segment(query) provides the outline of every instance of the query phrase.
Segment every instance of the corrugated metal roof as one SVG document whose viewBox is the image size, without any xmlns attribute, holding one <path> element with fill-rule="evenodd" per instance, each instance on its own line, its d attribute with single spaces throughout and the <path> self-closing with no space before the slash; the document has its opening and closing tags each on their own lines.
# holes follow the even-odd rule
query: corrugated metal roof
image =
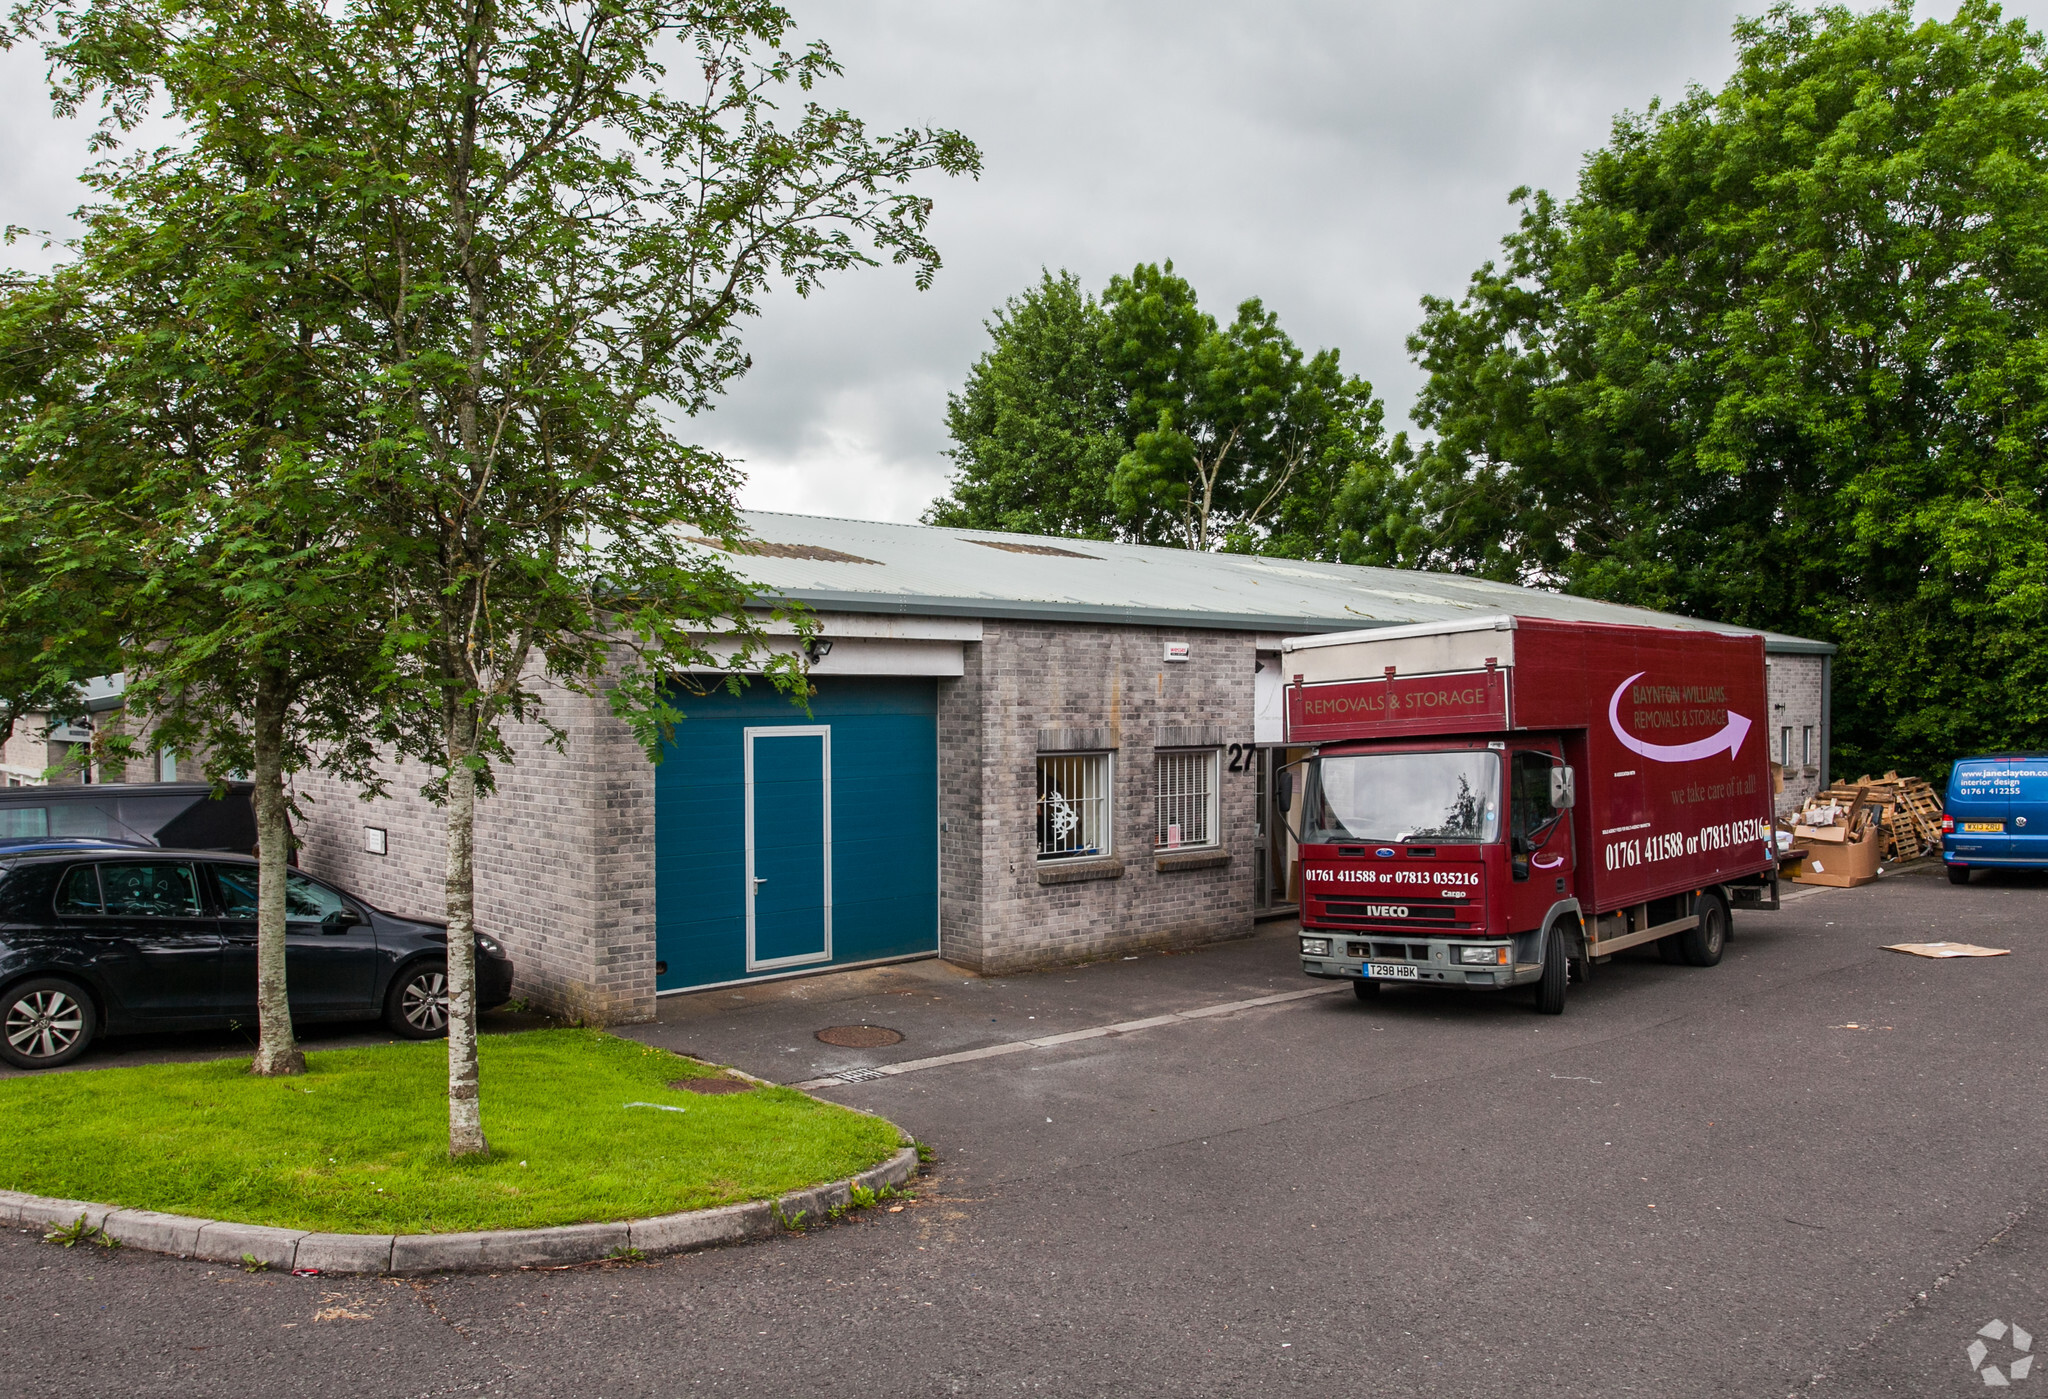
<svg viewBox="0 0 2048 1399">
<path fill-rule="evenodd" d="M 1556 619 L 1686 627 L 1732 632 L 1754 630 L 1457 575 L 749 510 L 744 516 L 759 551 L 733 560 L 737 570 L 769 593 L 791 597 L 820 610 L 1112 622 L 1286 633 L 1313 633 L 1511 613 Z M 1829 654 L 1834 646 L 1766 631 L 1767 649 L 1779 653 Z"/>
</svg>

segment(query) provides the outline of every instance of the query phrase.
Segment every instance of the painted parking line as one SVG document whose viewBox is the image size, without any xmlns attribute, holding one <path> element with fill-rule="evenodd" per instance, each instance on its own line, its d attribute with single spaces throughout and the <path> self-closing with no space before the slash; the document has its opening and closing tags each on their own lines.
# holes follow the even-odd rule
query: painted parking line
<svg viewBox="0 0 2048 1399">
<path fill-rule="evenodd" d="M 952 1053 L 882 1065 L 865 1066 L 788 1085 L 806 1090 L 870 1081 L 938 1067 L 1006 1056 L 1031 1050 L 1057 1047 L 1078 1042 L 1201 1020 L 1257 1008 L 1334 994 L 1346 990 L 1348 982 L 1253 998 L 1023 1040 L 1006 1042 Z"/>
</svg>

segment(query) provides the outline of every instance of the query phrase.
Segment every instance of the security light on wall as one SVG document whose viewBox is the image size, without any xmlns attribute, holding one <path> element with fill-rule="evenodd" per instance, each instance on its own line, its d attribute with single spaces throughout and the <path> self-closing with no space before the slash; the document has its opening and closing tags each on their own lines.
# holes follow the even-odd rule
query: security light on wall
<svg viewBox="0 0 2048 1399">
<path fill-rule="evenodd" d="M 821 637 L 813 637 L 805 642 L 804 653 L 811 664 L 815 665 L 831 653 L 834 644 L 831 640 Z"/>
</svg>

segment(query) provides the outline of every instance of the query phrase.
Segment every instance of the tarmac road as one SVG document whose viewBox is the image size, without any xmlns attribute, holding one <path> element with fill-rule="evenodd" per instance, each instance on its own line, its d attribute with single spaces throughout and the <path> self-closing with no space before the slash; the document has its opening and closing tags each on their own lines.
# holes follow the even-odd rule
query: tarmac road
<svg viewBox="0 0 2048 1399">
<path fill-rule="evenodd" d="M 901 1122 L 938 1151 L 914 1204 L 801 1236 L 645 1264 L 412 1280 L 294 1279 L 128 1253 L 64 1250 L 0 1231 L 0 1392 L 11 1395 L 882 1395 L 1862 1396 L 1983 1394 L 1966 1348 L 1994 1318 L 2048 1340 L 2048 1114 L 2043 1113 L 2048 882 L 2016 875 L 1956 889 L 1921 867 L 1860 890 L 1805 893 L 1779 913 L 1744 913 L 1722 965 L 1697 970 L 1628 955 L 1600 968 L 1559 1019 L 1536 1017 L 1524 1001 L 1408 990 L 1363 1007 L 1342 991 L 823 1090 Z M 786 1082 L 1301 989 L 1289 926 L 1223 948 L 989 981 L 930 963 L 669 1000 L 640 1036 Z M 2013 948 L 2011 957 L 1933 962 L 1880 949 L 1937 937 Z M 907 1038 L 883 1051 L 831 1050 L 811 1032 L 844 1023 L 886 1024 Z M 1984 1363 L 2018 1359 L 2007 1329 Z"/>
</svg>

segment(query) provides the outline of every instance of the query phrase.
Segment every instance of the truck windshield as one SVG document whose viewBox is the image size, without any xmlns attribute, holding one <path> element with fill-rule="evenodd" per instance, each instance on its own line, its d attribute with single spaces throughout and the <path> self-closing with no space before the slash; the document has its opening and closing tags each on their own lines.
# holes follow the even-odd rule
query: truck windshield
<svg viewBox="0 0 2048 1399">
<path fill-rule="evenodd" d="M 1497 838 L 1499 759 L 1493 752 L 1452 752 L 1321 756 L 1309 764 L 1303 843 L 1382 842 L 1487 843 Z"/>
</svg>

